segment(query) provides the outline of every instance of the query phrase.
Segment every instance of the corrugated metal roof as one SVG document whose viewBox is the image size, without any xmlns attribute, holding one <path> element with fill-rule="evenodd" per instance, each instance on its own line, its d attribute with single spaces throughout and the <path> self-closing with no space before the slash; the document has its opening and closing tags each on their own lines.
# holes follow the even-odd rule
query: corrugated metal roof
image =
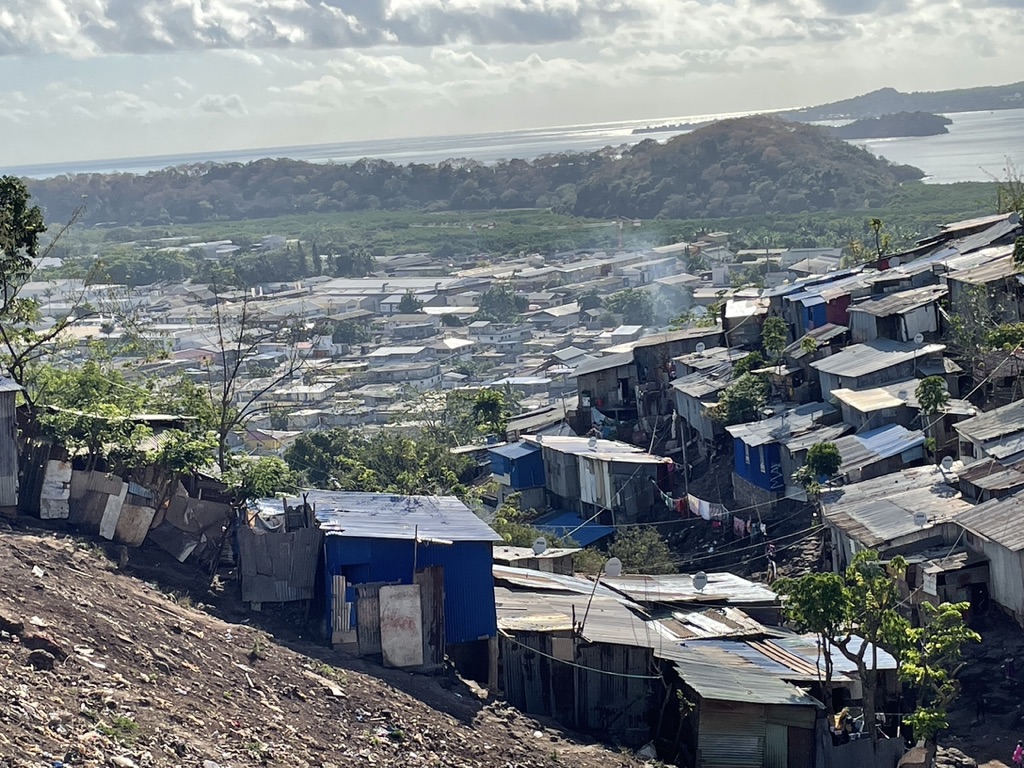
<svg viewBox="0 0 1024 768">
<path fill-rule="evenodd" d="M 1013 552 L 1024 550 L 1024 494 L 1019 493 L 1000 499 L 995 499 L 961 511 L 955 518 L 956 523 L 969 531 L 992 541 Z"/>
<path fill-rule="evenodd" d="M 926 439 L 922 432 L 908 430 L 901 425 L 893 424 L 857 435 L 852 435 L 839 439 L 835 443 L 842 459 L 839 474 L 846 474 L 852 470 L 862 468 L 875 462 L 898 455 L 924 444 Z"/>
<path fill-rule="evenodd" d="M 1024 463 L 1018 462 L 1010 466 L 1004 466 L 993 458 L 973 463 L 958 473 L 959 479 L 985 490 L 998 491 L 1024 486 Z"/>
<path fill-rule="evenodd" d="M 493 559 L 498 562 L 511 563 L 527 560 L 557 559 L 565 556 L 569 556 L 581 550 L 577 548 L 549 548 L 538 554 L 534 553 L 533 549 L 528 547 L 496 546 L 493 550 Z"/>
<path fill-rule="evenodd" d="M 512 567 L 494 564 L 492 570 L 495 581 L 505 585 L 547 592 L 563 592 L 586 595 L 595 594 L 626 603 L 632 602 L 605 585 L 604 578 L 597 585 L 591 580 L 573 576 L 546 572 L 530 569 Z"/>
<path fill-rule="evenodd" d="M 490 447 L 488 449 L 489 452 L 505 458 L 515 460 L 536 453 L 540 450 L 539 446 L 521 441 L 520 442 Z"/>
<path fill-rule="evenodd" d="M 574 512 L 555 511 L 533 521 L 533 525 L 542 532 L 550 534 L 563 539 L 567 537 L 582 546 L 588 546 L 615 533 L 615 527 L 602 525 L 593 521 L 586 521 Z"/>
<path fill-rule="evenodd" d="M 916 378 L 876 388 L 860 390 L 840 389 L 832 390 L 832 394 L 838 399 L 861 413 L 869 413 L 889 408 L 896 408 L 905 405 L 915 409 L 920 407 L 916 395 L 916 389 L 921 380 Z"/>
<path fill-rule="evenodd" d="M 750 581 L 730 573 L 707 573 L 708 583 L 704 590 L 699 591 L 694 587 L 691 575 L 683 574 L 659 575 L 627 575 L 614 578 L 603 577 L 601 581 L 605 585 L 639 603 L 693 604 L 706 603 L 715 603 L 739 605 L 746 604 L 774 604 L 778 602 L 778 596 L 766 585 Z"/>
<path fill-rule="evenodd" d="M 700 371 L 716 369 L 724 363 L 730 363 L 743 358 L 750 354 L 750 352 L 738 347 L 729 348 L 717 346 L 706 349 L 701 353 L 695 352 L 682 355 L 674 358 L 673 362 Z"/>
<path fill-rule="evenodd" d="M 956 480 L 937 466 L 925 466 L 901 471 L 826 492 L 821 499 L 825 517 L 828 522 L 865 546 L 874 547 L 951 520 L 958 513 L 971 507 L 949 483 Z M 919 512 L 927 515 L 927 522 L 922 526 L 914 522 L 914 515 Z"/>
<path fill-rule="evenodd" d="M 6 377 L 0 376 L 0 392 L 17 392 L 23 389 L 21 386 L 11 379 Z"/>
<path fill-rule="evenodd" d="M 500 537 L 456 497 L 411 496 L 341 491 L 310 490 L 306 494 L 307 501 L 314 506 L 317 519 L 325 533 L 349 538 L 413 539 L 418 535 L 421 542 L 430 539 L 441 541 L 501 541 Z M 302 498 L 290 498 L 287 503 L 294 506 L 302 503 Z"/>
<path fill-rule="evenodd" d="M 506 631 L 529 631 L 544 632 L 565 631 L 573 629 L 573 618 L 578 625 L 586 617 L 582 635 L 588 641 L 644 648 L 657 648 L 679 641 L 657 623 L 646 621 L 640 607 L 623 600 L 597 594 L 591 599 L 590 594 L 541 592 L 525 590 L 512 590 L 496 585 L 495 598 L 498 627 Z"/>
<path fill-rule="evenodd" d="M 685 394 L 699 399 L 720 391 L 729 386 L 733 379 L 732 364 L 728 363 L 710 371 L 706 370 L 698 371 L 676 379 L 672 381 L 672 387 Z"/>
<path fill-rule="evenodd" d="M 978 415 L 972 418 L 961 421 L 954 425 L 957 432 L 973 441 L 980 442 L 986 442 L 1007 436 L 1024 430 L 1024 400 L 1019 400 L 1009 404 Z"/>
<path fill-rule="evenodd" d="M 876 339 L 869 342 L 850 346 L 840 352 L 812 362 L 811 366 L 823 372 L 838 376 L 858 377 L 886 369 L 892 366 L 944 351 L 946 347 L 941 344 L 928 344 L 920 345 L 898 342 L 886 339 Z"/>
<path fill-rule="evenodd" d="M 790 653 L 801 658 L 813 667 L 817 665 L 821 654 L 817 637 L 809 634 L 802 635 L 785 635 L 773 638 L 767 642 L 785 649 Z M 897 660 L 882 648 L 873 649 L 869 642 L 865 656 L 865 661 L 868 669 L 872 668 L 873 659 L 877 658 L 877 670 L 893 670 L 897 668 Z M 857 665 L 845 657 L 839 649 L 829 644 L 827 650 L 832 662 L 833 671 L 838 674 L 857 674 Z M 849 650 L 856 655 L 865 641 L 856 635 L 849 640 Z M 824 675 L 824 657 L 820 662 Z"/>
<path fill-rule="evenodd" d="M 848 307 L 848 312 L 862 312 L 877 317 L 886 317 L 891 315 L 904 313 L 937 301 L 947 295 L 948 291 L 947 286 L 927 286 L 893 293 L 877 298 L 871 298 L 855 303 Z"/>
<path fill-rule="evenodd" d="M 672 618 L 658 620 L 674 634 L 685 640 L 689 639 L 735 637 L 759 637 L 776 634 L 777 630 L 771 630 L 739 609 L 727 606 L 709 608 L 701 610 L 673 612 Z"/>
<path fill-rule="evenodd" d="M 819 428 L 817 423 L 824 417 L 836 413 L 836 409 L 828 403 L 808 403 L 788 411 L 784 414 L 760 421 L 726 427 L 726 429 L 732 437 L 740 439 L 747 445 L 758 446 L 775 442 L 784 442 Z"/>
<path fill-rule="evenodd" d="M 625 366 L 633 364 L 634 360 L 632 351 L 608 355 L 592 360 L 580 364 L 570 376 L 576 376 L 577 377 Z"/>
<path fill-rule="evenodd" d="M 813 339 L 818 346 L 824 345 L 829 341 L 848 332 L 848 327 L 829 323 L 809 331 L 793 343 L 786 347 L 783 355 L 796 361 L 811 353 L 802 349 L 802 342 L 806 339 Z"/>
<path fill-rule="evenodd" d="M 842 423 L 834 426 L 818 426 L 801 433 L 793 435 L 779 441 L 791 454 L 806 450 L 819 443 L 835 441 L 851 429 L 848 424 Z"/>
<path fill-rule="evenodd" d="M 1011 253 L 1000 257 L 982 265 L 973 268 L 953 272 L 947 275 L 947 279 L 977 285 L 981 285 L 1007 278 L 1016 273 L 1017 269 Z"/>
<path fill-rule="evenodd" d="M 820 703 L 801 689 L 749 663 L 745 663 L 739 657 L 709 643 L 714 641 L 698 641 L 680 645 L 670 646 L 655 650 L 656 656 L 673 662 L 681 678 L 704 699 L 766 705 L 791 705 L 821 707 Z"/>
</svg>

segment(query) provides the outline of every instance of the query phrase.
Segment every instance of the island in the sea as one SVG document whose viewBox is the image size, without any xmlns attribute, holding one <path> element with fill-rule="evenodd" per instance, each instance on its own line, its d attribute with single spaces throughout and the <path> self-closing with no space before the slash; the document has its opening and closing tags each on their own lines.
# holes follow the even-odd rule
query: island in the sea
<svg viewBox="0 0 1024 768">
<path fill-rule="evenodd" d="M 912 112 L 903 112 L 859 119 L 845 125 L 831 128 L 830 131 L 835 137 L 847 140 L 904 137 L 914 137 L 940 135 L 948 133 L 948 127 L 953 121 L 948 117 L 920 111 Z"/>
<path fill-rule="evenodd" d="M 630 132 L 634 135 L 668 132 L 678 133 L 693 130 L 699 127 L 710 124 L 711 120 L 707 122 L 691 123 L 680 123 L 656 125 L 649 125 L 635 128 Z"/>
</svg>

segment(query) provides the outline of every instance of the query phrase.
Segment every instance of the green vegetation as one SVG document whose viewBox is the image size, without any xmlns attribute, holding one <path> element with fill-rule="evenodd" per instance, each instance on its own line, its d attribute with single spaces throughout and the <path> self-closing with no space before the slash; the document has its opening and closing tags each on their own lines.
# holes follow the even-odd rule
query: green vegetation
<svg viewBox="0 0 1024 768">
<path fill-rule="evenodd" d="M 778 360 L 781 356 L 787 345 L 788 329 L 786 323 L 782 318 L 776 317 L 769 317 L 765 321 L 762 327 L 761 336 L 762 347 L 770 356 L 774 360 Z"/>
<path fill-rule="evenodd" d="M 922 628 L 913 628 L 899 610 L 901 603 L 897 579 L 904 573 L 905 563 L 899 555 L 884 564 L 874 551 L 860 551 L 844 574 L 812 573 L 796 579 L 782 579 L 773 586 L 787 598 L 784 604 L 787 618 L 800 631 L 814 632 L 824 642 L 834 647 L 849 661 L 855 664 L 864 687 L 864 723 L 875 723 L 878 678 L 867 657 L 868 643 L 889 649 L 900 660 L 900 677 L 918 690 L 918 708 L 909 720 L 915 725 L 917 736 L 930 739 L 945 725 L 947 710 L 959 692 L 956 676 L 962 666 L 961 653 L 966 642 L 979 642 L 981 637 L 964 626 L 963 618 L 967 605 L 943 603 L 933 610 L 926 609 L 928 622 Z M 826 696 L 832 671 L 828 654 L 824 654 Z M 868 641 L 857 646 L 853 639 L 856 635 Z M 873 741 L 878 738 L 874 728 L 869 732 Z"/>
<path fill-rule="evenodd" d="M 160 225 L 270 217 L 288 213 L 394 210 L 469 210 L 539 208 L 586 217 L 693 218 L 795 213 L 863 207 L 866 201 L 883 202 L 902 182 L 922 178 L 921 170 L 891 164 L 828 134 L 827 130 L 764 116 L 723 120 L 661 144 L 650 139 L 617 152 L 563 153 L 544 156 L 531 162 L 516 159 L 485 165 L 468 160 L 403 166 L 380 160 L 361 160 L 351 164 L 314 164 L 283 159 L 175 168 L 139 176 L 86 174 L 33 181 L 33 193 L 43 201 L 51 216 L 63 219 L 70 215 L 66 202 L 88 194 L 91 220 L 130 225 Z"/>
<path fill-rule="evenodd" d="M 823 479 L 827 481 L 832 479 L 838 472 L 842 463 L 842 457 L 835 443 L 829 442 L 822 442 L 814 445 L 809 449 L 803 465 L 793 475 L 795 481 L 801 484 L 811 494 L 816 495 L 820 489 L 820 483 Z"/>
<path fill-rule="evenodd" d="M 518 321 L 522 312 L 528 310 L 528 302 L 526 298 L 516 293 L 514 286 L 510 283 L 494 283 L 480 297 L 478 301 L 478 311 L 473 319 L 488 320 L 499 323 L 514 323 Z"/>
<path fill-rule="evenodd" d="M 649 526 L 637 526 L 618 531 L 613 542 L 608 548 L 609 557 L 617 557 L 622 563 L 624 572 L 650 574 L 665 574 L 677 572 L 672 553 L 665 539 L 656 528 Z"/>
<path fill-rule="evenodd" d="M 921 415 L 926 416 L 939 412 L 948 403 L 950 396 L 944 379 L 940 376 L 928 376 L 921 380 L 915 391 L 915 397 L 919 400 Z"/>
<path fill-rule="evenodd" d="M 717 403 L 708 410 L 711 418 L 728 426 L 745 423 L 758 420 L 761 409 L 765 406 L 769 392 L 769 384 L 764 376 L 745 372 L 722 391 Z"/>
<path fill-rule="evenodd" d="M 300 475 L 292 470 L 282 459 L 276 457 L 240 458 L 224 476 L 225 483 L 233 490 L 236 499 L 243 502 L 252 500 L 275 497 L 282 494 L 293 494 L 298 491 L 300 484 Z"/>
<path fill-rule="evenodd" d="M 949 117 L 923 112 L 908 112 L 904 111 L 877 117 L 863 118 L 843 126 L 831 128 L 832 135 L 846 140 L 912 136 L 929 136 L 949 133 L 947 126 L 954 123 Z"/>
<path fill-rule="evenodd" d="M 604 302 L 604 307 L 608 312 L 621 315 L 623 324 L 648 326 L 654 322 L 654 305 L 649 291 L 638 288 L 627 288 L 608 297 Z"/>
</svg>

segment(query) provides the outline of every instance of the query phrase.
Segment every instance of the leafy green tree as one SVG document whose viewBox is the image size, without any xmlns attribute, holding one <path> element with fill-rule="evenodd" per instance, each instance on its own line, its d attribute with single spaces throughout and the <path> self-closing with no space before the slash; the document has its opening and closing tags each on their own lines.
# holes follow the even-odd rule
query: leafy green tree
<svg viewBox="0 0 1024 768">
<path fill-rule="evenodd" d="M 108 459 L 119 469 L 133 466 L 141 460 L 140 443 L 152 434 L 152 430 L 133 417 L 142 412 L 148 400 L 148 392 L 127 382 L 118 371 L 103 368 L 93 359 L 79 366 L 59 369 L 48 365 L 41 368 L 33 384 L 35 401 L 40 405 L 38 420 L 43 431 L 71 453 L 85 452 L 89 468 L 93 467 L 102 458 Z"/>
<path fill-rule="evenodd" d="M 339 344 L 355 345 L 366 343 L 370 341 L 372 337 L 365 325 L 351 320 L 343 320 L 336 323 L 332 333 L 332 343 Z"/>
<path fill-rule="evenodd" d="M 759 419 L 761 409 L 766 405 L 769 389 L 767 379 L 761 375 L 746 373 L 740 376 L 720 393 L 718 402 L 708 410 L 710 417 L 728 426 L 750 422 Z"/>
<path fill-rule="evenodd" d="M 735 362 L 732 369 L 734 377 L 738 377 L 764 367 L 766 362 L 763 356 L 758 352 L 754 351 Z"/>
<path fill-rule="evenodd" d="M 651 325 L 654 320 L 654 307 L 652 298 L 648 292 L 639 288 L 627 288 L 608 297 L 604 303 L 604 308 L 613 313 L 621 316 L 624 324 L 635 325 Z"/>
<path fill-rule="evenodd" d="M 477 393 L 473 402 L 472 409 L 473 416 L 477 424 L 490 433 L 504 434 L 511 412 L 511 403 L 502 390 L 492 389 L 481 389 Z"/>
<path fill-rule="evenodd" d="M 950 398 L 945 381 L 941 376 L 928 376 L 921 380 L 915 391 L 915 395 L 919 402 L 922 418 L 936 413 L 942 410 L 947 404 Z"/>
<path fill-rule="evenodd" d="M 592 289 L 580 295 L 578 301 L 581 311 L 586 311 L 600 308 L 602 305 L 602 301 L 596 290 Z"/>
<path fill-rule="evenodd" d="M 504 501 L 496 511 L 490 527 L 499 534 L 507 545 L 519 547 L 531 547 L 537 538 L 545 538 L 550 547 L 560 547 L 564 544 L 559 538 L 543 533 L 537 528 L 530 524 L 530 511 L 521 509 L 521 496 L 516 492 L 506 497 Z"/>
<path fill-rule="evenodd" d="M 526 298 L 516 294 L 514 287 L 511 283 L 504 282 L 494 284 L 480 296 L 476 318 L 501 323 L 511 323 L 518 322 L 522 313 L 528 309 L 528 302 Z"/>
<path fill-rule="evenodd" d="M 277 457 L 241 458 L 224 476 L 225 482 L 233 491 L 237 500 L 243 502 L 266 498 L 271 498 L 281 494 L 291 494 L 298 491 L 300 482 L 299 475 L 292 470 L 285 461 Z"/>
<path fill-rule="evenodd" d="M 987 333 L 984 344 L 986 349 L 1011 351 L 1024 344 L 1024 322 L 1002 324 Z"/>
<path fill-rule="evenodd" d="M 399 303 L 398 310 L 400 314 L 413 314 L 419 312 L 425 304 L 410 290 L 403 295 Z"/>
<path fill-rule="evenodd" d="M 886 647 L 899 653 L 905 648 L 910 634 L 910 623 L 899 613 L 900 598 L 899 589 L 894 576 L 904 572 L 906 564 L 902 557 L 896 555 L 886 563 L 881 562 L 877 552 L 865 549 L 855 555 L 852 562 L 838 581 L 833 577 L 824 578 L 819 574 L 808 574 L 797 579 L 783 579 L 774 584 L 776 591 L 785 596 L 784 609 L 794 623 L 827 638 L 828 645 L 838 650 L 847 660 L 855 665 L 863 685 L 864 719 L 874 745 L 877 741 L 876 723 L 878 676 L 876 663 L 868 655 L 868 648 Z M 856 642 L 855 637 L 861 637 L 865 642 Z"/>
<path fill-rule="evenodd" d="M 788 331 L 787 325 L 783 319 L 778 317 L 769 317 L 765 321 L 762 327 L 761 336 L 762 346 L 774 361 L 780 358 L 787 345 Z"/>
<path fill-rule="evenodd" d="M 904 720 L 914 728 L 915 736 L 933 744 L 938 732 L 948 727 L 948 711 L 962 689 L 957 677 L 966 664 L 962 656 L 965 644 L 981 642 L 981 636 L 966 625 L 964 617 L 970 603 L 943 603 L 937 606 L 927 603 L 921 603 L 926 615 L 923 626 L 909 629 L 907 646 L 902 654 L 899 675 L 901 680 L 914 686 L 918 692 L 918 704 L 916 710 Z"/>
<path fill-rule="evenodd" d="M 609 556 L 620 558 L 625 571 L 649 575 L 673 573 L 677 571 L 670 549 L 666 541 L 656 528 L 649 526 L 636 526 L 617 533 L 614 541 L 608 548 Z"/>
<path fill-rule="evenodd" d="M 817 496 L 820 490 L 820 483 L 823 477 L 828 481 L 836 475 L 842 463 L 842 458 L 836 444 L 831 442 L 822 442 L 814 445 L 809 449 L 803 465 L 794 473 L 793 478 L 798 482 L 812 495 Z"/>
<path fill-rule="evenodd" d="M 801 352 L 807 355 L 813 354 L 818 348 L 818 344 L 817 340 L 810 336 L 806 336 L 801 340 L 799 348 Z"/>
</svg>

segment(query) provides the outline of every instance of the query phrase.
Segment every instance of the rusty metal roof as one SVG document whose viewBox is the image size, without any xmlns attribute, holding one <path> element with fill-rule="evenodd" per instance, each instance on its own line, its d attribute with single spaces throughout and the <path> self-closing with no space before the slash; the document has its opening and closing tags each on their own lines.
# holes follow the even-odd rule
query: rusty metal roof
<svg viewBox="0 0 1024 768">
<path fill-rule="evenodd" d="M 648 604 L 658 603 L 665 604 L 774 604 L 778 602 L 778 596 L 766 585 L 750 581 L 730 573 L 707 573 L 708 585 L 700 592 L 693 586 L 693 576 L 685 574 L 657 575 L 626 575 L 615 578 L 603 577 L 601 583 L 639 603 Z"/>
</svg>

